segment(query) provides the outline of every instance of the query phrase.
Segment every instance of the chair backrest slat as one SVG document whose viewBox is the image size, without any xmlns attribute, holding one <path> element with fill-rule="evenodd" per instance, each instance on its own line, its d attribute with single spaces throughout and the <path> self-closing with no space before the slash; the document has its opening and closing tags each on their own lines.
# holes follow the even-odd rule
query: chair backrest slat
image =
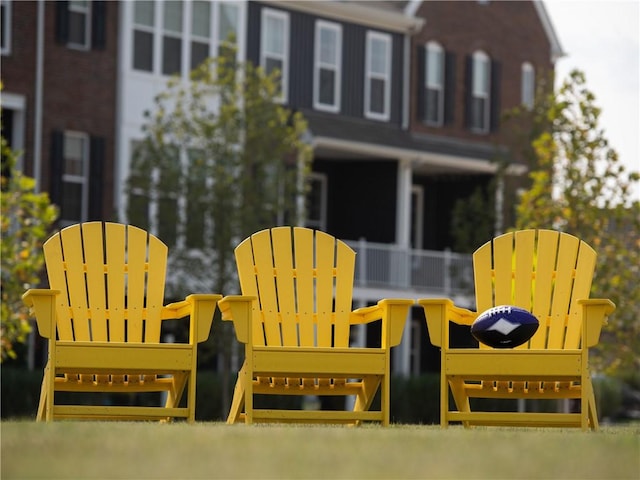
<svg viewBox="0 0 640 480">
<path fill-rule="evenodd" d="M 578 258 L 576 264 L 573 288 L 565 341 L 565 348 L 570 349 L 575 349 L 580 347 L 580 341 L 582 333 L 582 307 L 578 304 L 577 300 L 589 298 L 593 276 L 595 272 L 597 255 L 594 249 L 581 240 L 579 247 Z"/>
<path fill-rule="evenodd" d="M 318 329 L 318 346 L 326 347 L 330 347 L 332 343 L 333 299 L 334 279 L 333 272 L 335 261 L 335 243 L 334 238 L 322 232 L 317 231 L 315 237 L 316 246 L 315 259 L 316 283 L 316 310 Z"/>
<path fill-rule="evenodd" d="M 253 254 L 255 265 L 261 310 L 262 315 L 265 340 L 267 345 L 282 345 L 278 314 L 278 308 L 277 293 L 274 275 L 274 268 L 270 232 L 269 230 L 264 230 L 252 235 Z"/>
<path fill-rule="evenodd" d="M 355 274 L 355 252 L 342 241 L 337 241 L 336 281 L 335 294 L 335 321 L 334 342 L 336 347 L 345 348 L 349 346 L 350 328 L 349 318 L 352 308 L 352 296 Z"/>
<path fill-rule="evenodd" d="M 477 306 L 478 313 L 497 305 L 515 305 L 530 311 L 540 320 L 540 327 L 529 343 L 518 348 L 547 348 L 552 349 L 577 348 L 580 342 L 582 318 L 578 300 L 588 298 L 596 262 L 595 250 L 572 235 L 549 230 L 525 230 L 499 236 L 479 248 L 473 255 Z"/>
<path fill-rule="evenodd" d="M 265 343 L 262 322 L 261 306 L 260 301 L 253 255 L 252 238 L 250 237 L 240 243 L 234 250 L 241 291 L 245 295 L 256 297 L 253 303 L 252 325 L 253 337 L 253 344 L 259 346 L 264 346 Z"/>
<path fill-rule="evenodd" d="M 110 340 L 116 342 L 124 342 L 126 337 L 126 260 L 124 252 L 126 251 L 126 226 L 121 224 L 107 223 L 105 226 L 105 235 L 109 241 L 105 242 L 107 273 L 107 285 L 108 295 Z"/>
<path fill-rule="evenodd" d="M 258 232 L 242 242 L 235 250 L 236 259 L 242 294 L 258 296 L 258 300 L 254 304 L 253 345 L 347 347 L 349 340 L 349 321 L 352 304 L 352 293 L 355 265 L 355 252 L 346 245 L 326 233 L 300 227 L 279 227 Z"/>
<path fill-rule="evenodd" d="M 167 247 L 155 237 L 136 227 L 111 223 L 89 222 L 70 226 L 50 238 L 44 245 L 44 251 L 50 287 L 64 292 L 58 297 L 56 306 L 58 339 L 67 341 L 156 342 L 160 340 L 161 309 L 163 305 L 167 255 Z"/>
<path fill-rule="evenodd" d="M 83 249 L 85 257 L 86 271 L 86 279 L 87 291 L 91 316 L 90 322 L 91 326 L 91 338 L 95 341 L 109 341 L 109 336 L 108 332 L 107 301 L 105 283 L 105 267 L 102 223 L 92 222 L 82 225 L 82 235 Z"/>
<path fill-rule="evenodd" d="M 159 342 L 161 335 L 161 313 L 164 303 L 165 276 L 167 268 L 168 247 L 156 237 L 150 235 L 148 239 L 148 257 L 147 278 L 146 301 L 145 305 L 146 311 L 145 342 Z"/>
<path fill-rule="evenodd" d="M 315 330 L 315 303 L 314 295 L 310 294 L 314 289 L 314 281 L 313 269 L 314 261 L 313 238 L 313 231 L 305 228 L 296 228 L 294 236 L 295 265 L 296 269 L 296 288 L 297 310 L 299 325 L 300 346 L 308 347 L 316 345 Z"/>
<path fill-rule="evenodd" d="M 296 317 L 294 273 L 293 259 L 291 254 L 293 246 L 290 229 L 280 229 L 271 230 L 272 239 L 276 281 L 278 307 L 280 314 L 281 321 L 282 343 L 285 346 L 293 346 L 298 345 L 298 333 Z"/>
<path fill-rule="evenodd" d="M 566 330 L 568 313 L 570 305 L 571 297 L 579 240 L 575 237 L 561 234 L 559 243 L 551 312 L 547 345 L 548 349 L 562 349 L 564 346 L 564 341 Z"/>
<path fill-rule="evenodd" d="M 147 257 L 147 245 L 146 232 L 136 228 L 128 227 L 127 232 L 127 310 L 128 314 L 127 325 L 127 338 L 129 342 L 143 342 L 145 297 L 146 275 L 145 269 Z"/>
<path fill-rule="evenodd" d="M 88 313 L 88 303 L 84 265 L 84 247 L 82 243 L 81 232 L 81 228 L 70 228 L 61 230 L 64 260 L 66 266 L 67 288 L 73 321 L 74 340 L 81 341 L 91 341 Z"/>
</svg>

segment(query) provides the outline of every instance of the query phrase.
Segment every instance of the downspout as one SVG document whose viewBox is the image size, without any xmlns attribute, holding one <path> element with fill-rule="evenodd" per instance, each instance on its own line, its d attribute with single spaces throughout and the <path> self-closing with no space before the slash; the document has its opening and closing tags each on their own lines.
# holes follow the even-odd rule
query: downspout
<svg viewBox="0 0 640 480">
<path fill-rule="evenodd" d="M 41 189 L 41 170 L 42 126 L 43 71 L 44 55 L 44 19 L 45 7 L 44 0 L 38 0 L 37 13 L 36 67 L 35 86 L 34 122 L 33 157 L 33 176 L 35 183 L 35 192 L 38 193 Z M 35 329 L 32 329 L 27 340 L 28 347 L 27 354 L 27 367 L 29 371 L 33 371 L 35 367 Z"/>
<path fill-rule="evenodd" d="M 35 85 L 34 125 L 33 166 L 36 192 L 41 191 L 41 173 L 42 127 L 43 80 L 44 60 L 44 28 L 45 6 L 44 0 L 38 0 L 37 19 L 36 68 Z"/>
</svg>

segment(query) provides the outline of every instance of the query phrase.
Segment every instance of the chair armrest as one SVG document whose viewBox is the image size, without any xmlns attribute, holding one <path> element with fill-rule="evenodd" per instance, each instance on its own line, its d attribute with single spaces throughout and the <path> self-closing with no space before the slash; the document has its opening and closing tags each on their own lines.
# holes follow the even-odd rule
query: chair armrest
<svg viewBox="0 0 640 480">
<path fill-rule="evenodd" d="M 60 292 L 60 290 L 44 289 L 29 289 L 22 296 L 23 302 L 30 308 L 30 313 L 36 317 L 39 334 L 45 338 L 55 338 L 55 322 L 56 318 L 55 307 L 55 298 Z"/>
<path fill-rule="evenodd" d="M 252 340 L 252 310 L 253 302 L 257 300 L 256 296 L 234 295 L 228 295 L 218 302 L 219 307 L 221 311 L 222 320 L 229 321 L 233 321 L 234 328 L 237 340 L 241 343 L 247 344 L 251 344 Z"/>
<path fill-rule="evenodd" d="M 376 305 L 360 308 L 353 311 L 350 317 L 350 322 L 353 324 L 367 323 L 381 319 L 383 324 L 383 342 L 383 347 L 392 347 L 398 345 L 401 341 L 409 309 L 416 303 L 411 299 L 384 299 L 379 301 Z"/>
<path fill-rule="evenodd" d="M 433 299 L 422 299 L 418 300 L 418 304 L 423 306 L 428 328 L 431 343 L 435 346 L 444 346 L 448 348 L 448 322 L 451 321 L 458 324 L 465 325 L 471 325 L 478 315 L 478 313 L 467 309 L 455 306 L 452 300 L 444 298 L 435 298 Z"/>
<path fill-rule="evenodd" d="M 602 326 L 607 323 L 607 316 L 614 312 L 616 306 L 612 301 L 607 299 L 585 299 L 577 301 L 583 308 L 583 333 L 584 345 L 587 347 L 595 346 L 599 341 Z"/>
<path fill-rule="evenodd" d="M 213 318 L 218 301 L 222 299 L 222 295 L 214 294 L 194 294 L 187 296 L 185 300 L 169 304 L 162 308 L 161 319 L 175 319 L 190 316 L 191 325 L 190 332 L 191 339 L 195 338 L 195 343 L 200 343 L 208 339 L 211 329 Z"/>
</svg>

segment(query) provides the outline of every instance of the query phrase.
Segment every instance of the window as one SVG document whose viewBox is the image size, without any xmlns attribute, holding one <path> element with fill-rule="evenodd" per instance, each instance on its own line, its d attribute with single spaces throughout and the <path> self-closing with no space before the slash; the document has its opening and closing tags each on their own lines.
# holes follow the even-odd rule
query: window
<svg viewBox="0 0 640 480">
<path fill-rule="evenodd" d="M 429 42 L 426 47 L 425 52 L 425 71 L 424 76 L 425 80 L 424 109 L 424 120 L 426 124 L 433 126 L 440 126 L 443 124 L 444 102 L 445 56 L 443 48 L 437 42 Z"/>
<path fill-rule="evenodd" d="M 483 51 L 478 51 L 473 54 L 472 61 L 472 76 L 470 113 L 471 129 L 478 133 L 488 133 L 490 125 L 490 102 L 491 80 L 491 65 L 490 58 Z"/>
<path fill-rule="evenodd" d="M 522 104 L 529 109 L 533 109 L 535 94 L 535 80 L 534 67 L 530 63 L 526 62 L 522 64 L 521 73 L 522 71 L 522 84 L 521 86 Z"/>
<path fill-rule="evenodd" d="M 77 132 L 64 132 L 62 171 L 62 191 L 60 219 L 64 222 L 69 224 L 88 220 L 89 188 L 89 139 L 86 134 Z"/>
<path fill-rule="evenodd" d="M 365 74 L 365 116 L 368 118 L 387 121 L 390 117 L 390 94 L 391 72 L 391 36 L 387 34 L 383 34 L 374 32 L 367 32 L 366 45 Z"/>
<path fill-rule="evenodd" d="M 5 55 L 9 55 L 11 52 L 11 22 L 12 18 L 11 13 L 11 0 L 0 0 L 0 54 Z"/>
<path fill-rule="evenodd" d="M 86 50 L 90 49 L 91 29 L 91 21 L 90 2 L 85 0 L 73 0 L 68 3 L 69 14 L 68 12 L 68 46 Z"/>
<path fill-rule="evenodd" d="M 222 50 L 228 46 L 231 39 L 237 45 L 240 25 L 240 10 L 237 4 L 229 3 L 219 3 L 218 20 L 217 49 L 219 55 L 223 54 Z"/>
<path fill-rule="evenodd" d="M 204 60 L 210 56 L 211 20 L 211 2 L 197 0 L 192 2 L 191 7 L 191 52 L 190 67 L 192 70 L 198 67 Z"/>
<path fill-rule="evenodd" d="M 321 173 L 313 172 L 309 174 L 309 190 L 307 195 L 306 210 L 306 220 L 305 224 L 307 227 L 326 231 L 326 223 L 327 201 L 328 197 L 327 188 L 328 182 L 327 175 Z"/>
<path fill-rule="evenodd" d="M 280 71 L 280 90 L 279 99 L 286 103 L 288 99 L 288 60 L 289 38 L 289 16 L 285 13 L 269 9 L 263 9 L 261 21 L 261 43 L 260 64 L 268 75 L 275 70 Z"/>
<path fill-rule="evenodd" d="M 163 26 L 162 49 L 162 73 L 166 75 L 181 74 L 182 52 L 182 39 L 183 3 L 178 0 L 166 0 L 163 5 Z"/>
<path fill-rule="evenodd" d="M 341 63 L 342 31 L 340 25 L 321 21 L 316 21 L 315 38 L 314 89 L 314 109 L 336 112 L 340 111 Z"/>
<path fill-rule="evenodd" d="M 133 56 L 133 69 L 152 72 L 154 67 L 154 35 L 155 13 L 155 3 L 150 0 L 138 0 L 134 2 L 134 7 Z"/>
<path fill-rule="evenodd" d="M 195 0 L 188 2 L 177 0 L 166 0 L 162 2 L 138 0 L 124 4 L 132 6 L 133 15 L 133 69 L 156 74 L 169 75 L 179 74 L 186 77 L 190 71 L 196 68 L 210 56 L 216 56 L 222 53 L 221 49 L 226 47 L 230 38 L 237 45 L 241 40 L 239 33 L 243 6 L 237 2 L 214 2 L 207 0 Z"/>
</svg>

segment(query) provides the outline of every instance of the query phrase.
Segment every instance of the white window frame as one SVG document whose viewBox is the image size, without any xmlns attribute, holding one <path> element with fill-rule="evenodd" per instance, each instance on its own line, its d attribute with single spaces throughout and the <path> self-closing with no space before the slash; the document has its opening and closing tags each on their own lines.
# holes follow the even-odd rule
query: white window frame
<svg viewBox="0 0 640 480">
<path fill-rule="evenodd" d="M 366 38 L 365 77 L 365 81 L 364 90 L 365 94 L 364 103 L 364 114 L 366 118 L 377 120 L 386 121 L 390 120 L 390 104 L 391 82 L 392 40 L 392 35 L 373 31 L 367 31 Z M 371 111 L 371 80 L 382 80 L 384 83 L 384 105 L 382 113 Z M 374 41 L 382 41 L 386 46 L 385 71 L 381 73 L 372 71 L 372 63 L 371 58 L 373 53 L 372 46 Z"/>
<path fill-rule="evenodd" d="M 342 48 L 342 27 L 340 24 L 318 20 L 315 25 L 314 71 L 313 100 L 315 109 L 335 113 L 340 112 L 341 102 Z M 334 71 L 334 96 L 333 103 L 329 104 L 321 102 L 320 96 L 321 72 L 322 69 Z M 321 41 L 323 29 L 335 34 L 335 50 L 334 55 L 335 63 L 332 64 L 322 60 L 321 55 L 322 48 Z"/>
<path fill-rule="evenodd" d="M 473 53 L 472 62 L 473 66 L 472 71 L 472 101 L 480 98 L 484 103 L 484 115 L 482 121 L 482 125 L 478 125 L 472 124 L 471 130 L 477 133 L 488 133 L 490 128 L 491 111 L 491 61 L 489 55 L 479 50 Z"/>
<path fill-rule="evenodd" d="M 0 0 L 0 4 L 4 10 L 3 22 L 0 26 L 2 38 L 4 39 L 4 46 L 0 50 L 1 55 L 11 55 L 11 44 L 12 32 L 11 28 L 12 24 L 12 0 Z"/>
<path fill-rule="evenodd" d="M 260 65 L 266 72 L 266 64 L 268 59 L 273 59 L 282 63 L 279 96 L 275 99 L 283 103 L 288 103 L 288 86 L 289 64 L 289 49 L 290 45 L 289 36 L 289 15 L 285 12 L 268 8 L 263 8 L 261 12 L 261 31 L 260 54 Z M 282 52 L 267 51 L 267 36 L 270 32 L 267 31 L 267 19 L 272 19 L 282 23 L 283 34 L 282 45 Z"/>
<path fill-rule="evenodd" d="M 90 140 L 89 135 L 83 132 L 73 131 L 65 131 L 63 135 L 63 170 L 61 179 L 63 183 L 78 184 L 82 185 L 81 197 L 81 218 L 77 219 L 70 219 L 61 217 L 62 224 L 67 225 L 74 223 L 87 221 L 88 217 L 90 161 Z M 83 173 L 80 175 L 66 173 L 66 166 L 67 158 L 64 152 L 67 142 L 71 139 L 78 139 L 83 142 L 81 158 Z M 61 201 L 64 205 L 64 200 Z"/>
<path fill-rule="evenodd" d="M 524 62 L 521 67 L 521 74 L 522 78 L 521 89 L 521 104 L 530 110 L 533 108 L 535 99 L 535 71 L 533 65 L 528 62 Z"/>
<path fill-rule="evenodd" d="M 424 121 L 427 125 L 439 127 L 443 125 L 444 111 L 444 102 L 445 76 L 444 72 L 445 66 L 445 55 L 443 47 L 438 42 L 430 41 L 425 46 L 425 63 L 424 82 L 425 96 Z M 431 89 L 438 92 L 437 99 L 437 117 L 435 121 L 430 119 L 427 114 L 429 110 L 428 105 L 429 96 L 428 93 Z M 434 66 L 437 70 L 434 74 Z"/>
<path fill-rule="evenodd" d="M 72 0 L 68 4 L 69 14 L 73 13 L 85 15 L 85 37 L 83 43 L 75 43 L 70 40 L 67 43 L 67 47 L 79 50 L 89 50 L 91 47 L 91 1 L 87 0 L 85 6 L 76 5 Z"/>
</svg>

